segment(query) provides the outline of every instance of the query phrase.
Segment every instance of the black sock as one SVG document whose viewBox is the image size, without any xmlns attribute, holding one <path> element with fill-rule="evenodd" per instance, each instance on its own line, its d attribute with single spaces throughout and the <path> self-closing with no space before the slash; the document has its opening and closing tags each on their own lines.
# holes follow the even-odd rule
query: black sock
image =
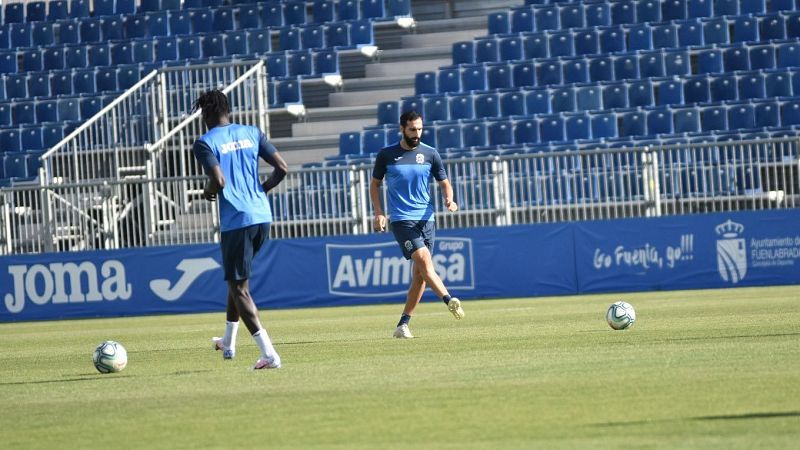
<svg viewBox="0 0 800 450">
<path fill-rule="evenodd" d="M 398 327 L 405 324 L 407 326 L 412 316 L 404 314 L 401 316 L 401 318 L 397 325 Z"/>
<path fill-rule="evenodd" d="M 445 304 L 447 305 L 452 297 L 449 295 L 444 295 L 442 299 Z"/>
</svg>

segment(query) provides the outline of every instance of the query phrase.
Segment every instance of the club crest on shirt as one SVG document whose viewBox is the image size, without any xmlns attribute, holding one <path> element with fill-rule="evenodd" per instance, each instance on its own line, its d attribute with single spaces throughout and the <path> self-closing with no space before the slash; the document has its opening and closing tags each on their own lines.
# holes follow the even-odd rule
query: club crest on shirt
<svg viewBox="0 0 800 450">
<path fill-rule="evenodd" d="M 424 155 L 420 153 L 417 153 L 415 159 L 417 164 L 423 164 L 425 160 Z"/>
</svg>

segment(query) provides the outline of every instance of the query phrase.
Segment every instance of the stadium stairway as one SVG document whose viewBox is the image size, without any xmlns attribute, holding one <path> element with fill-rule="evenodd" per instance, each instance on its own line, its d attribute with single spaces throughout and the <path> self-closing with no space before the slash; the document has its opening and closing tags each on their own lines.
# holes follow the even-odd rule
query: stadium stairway
<svg viewBox="0 0 800 450">
<path fill-rule="evenodd" d="M 361 54 L 344 56 L 340 64 L 342 83 L 336 90 L 323 84 L 303 86 L 304 114 L 296 116 L 283 112 L 270 113 L 271 139 L 291 167 L 311 162 L 320 162 L 327 156 L 338 154 L 340 133 L 359 130 L 364 127 L 376 124 L 377 104 L 382 101 L 395 100 L 414 94 L 414 79 L 417 72 L 429 71 L 452 64 L 452 43 L 487 35 L 487 18 L 490 12 L 524 4 L 524 0 L 500 0 L 489 2 L 473 0 L 462 1 L 442 0 L 414 0 L 411 4 L 415 23 L 411 28 L 387 27 L 375 30 L 375 43 L 379 50 L 370 58 Z"/>
</svg>

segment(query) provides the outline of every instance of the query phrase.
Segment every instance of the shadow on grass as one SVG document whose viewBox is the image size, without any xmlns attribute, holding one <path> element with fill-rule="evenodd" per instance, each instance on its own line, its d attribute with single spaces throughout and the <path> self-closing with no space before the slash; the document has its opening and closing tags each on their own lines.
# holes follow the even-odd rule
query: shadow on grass
<svg viewBox="0 0 800 450">
<path fill-rule="evenodd" d="M 750 335 L 728 335 L 714 336 L 692 337 L 686 337 L 668 338 L 660 341 L 696 341 L 709 340 L 732 339 L 759 338 L 786 337 L 784 336 L 796 336 L 800 335 L 800 332 L 793 332 L 789 333 L 760 334 Z"/>
<path fill-rule="evenodd" d="M 74 378 L 67 378 L 48 380 L 34 380 L 28 381 L 6 382 L 0 382 L 0 386 L 25 385 L 47 384 L 51 384 L 75 382 L 88 381 L 109 380 L 123 378 L 129 378 L 133 376 L 129 375 L 120 375 L 102 374 L 99 373 L 95 374 L 79 375 Z"/>
<path fill-rule="evenodd" d="M 773 412 L 749 413 L 734 415 L 726 415 L 708 416 L 692 417 L 684 420 L 699 421 L 743 420 L 766 419 L 779 418 L 800 417 L 800 411 L 788 411 L 784 412 Z M 652 424 L 659 424 L 671 422 L 677 422 L 685 419 L 662 419 L 660 420 L 649 420 L 627 421 L 600 423 L 592 424 L 593 427 L 609 427 L 630 426 Z"/>
</svg>

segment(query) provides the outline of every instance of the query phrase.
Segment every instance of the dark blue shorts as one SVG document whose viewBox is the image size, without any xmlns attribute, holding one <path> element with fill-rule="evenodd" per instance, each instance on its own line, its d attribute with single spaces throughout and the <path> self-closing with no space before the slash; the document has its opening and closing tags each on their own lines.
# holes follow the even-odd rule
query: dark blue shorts
<svg viewBox="0 0 800 450">
<path fill-rule="evenodd" d="M 225 280 L 228 281 L 240 281 L 250 278 L 251 272 L 252 260 L 263 244 L 269 237 L 270 223 L 262 223 L 234 230 L 226 231 L 221 234 L 221 240 L 222 258 Z"/>
<path fill-rule="evenodd" d="M 397 241 L 400 245 L 405 258 L 410 260 L 413 252 L 420 248 L 427 247 L 430 252 L 432 250 L 435 234 L 435 221 L 431 220 L 427 221 L 399 221 L 391 222 L 391 229 Z"/>
</svg>

